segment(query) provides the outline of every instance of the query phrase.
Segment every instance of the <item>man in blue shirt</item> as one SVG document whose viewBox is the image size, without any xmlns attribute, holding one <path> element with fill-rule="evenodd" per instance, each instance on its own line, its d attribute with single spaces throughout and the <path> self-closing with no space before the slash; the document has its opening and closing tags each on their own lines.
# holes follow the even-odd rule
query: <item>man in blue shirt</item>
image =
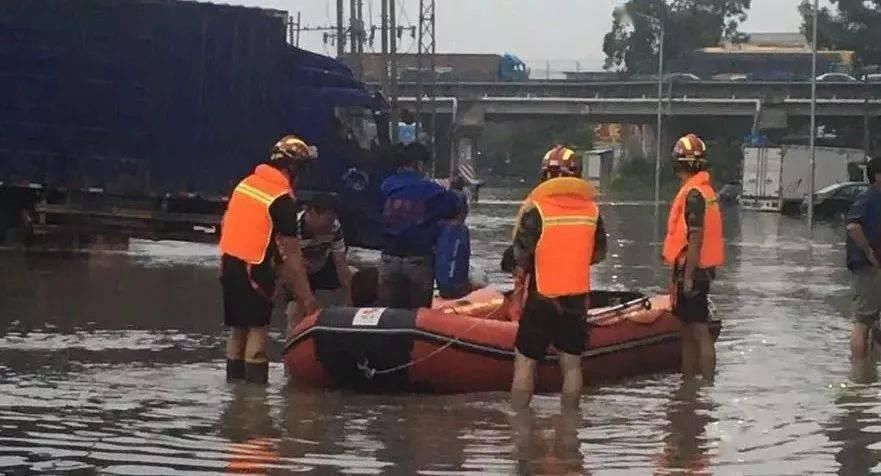
<svg viewBox="0 0 881 476">
<path fill-rule="evenodd" d="M 852 285 L 854 309 L 854 322 L 851 338 L 851 359 L 853 364 L 859 364 L 868 358 L 872 337 L 881 338 L 881 334 L 874 337 L 881 312 L 881 250 L 881 158 L 874 158 L 868 164 L 868 177 L 872 186 L 860 195 L 848 211 L 846 219 L 847 225 L 846 258 L 848 268 L 852 273 Z"/>
<path fill-rule="evenodd" d="M 454 218 L 460 213 L 460 200 L 455 194 L 423 176 L 423 168 L 430 155 L 423 144 L 413 143 L 400 149 L 398 155 L 398 170 L 384 181 L 381 187 L 384 202 L 383 221 L 383 245 L 381 263 L 379 271 L 379 298 L 382 306 L 413 309 L 420 307 L 429 307 L 432 301 L 434 276 L 433 261 L 434 248 L 441 220 Z"/>
</svg>

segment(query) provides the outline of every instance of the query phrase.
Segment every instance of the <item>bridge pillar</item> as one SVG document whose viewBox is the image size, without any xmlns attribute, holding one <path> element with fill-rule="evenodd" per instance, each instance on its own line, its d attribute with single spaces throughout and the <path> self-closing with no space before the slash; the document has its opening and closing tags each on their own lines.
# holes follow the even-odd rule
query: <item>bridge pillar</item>
<svg viewBox="0 0 881 476">
<path fill-rule="evenodd" d="M 452 154 L 450 165 L 450 171 L 451 175 L 457 171 L 467 179 L 472 180 L 477 179 L 477 166 L 478 158 L 481 153 L 480 145 L 483 133 L 483 127 L 468 126 L 457 128 L 454 138 Z"/>
</svg>

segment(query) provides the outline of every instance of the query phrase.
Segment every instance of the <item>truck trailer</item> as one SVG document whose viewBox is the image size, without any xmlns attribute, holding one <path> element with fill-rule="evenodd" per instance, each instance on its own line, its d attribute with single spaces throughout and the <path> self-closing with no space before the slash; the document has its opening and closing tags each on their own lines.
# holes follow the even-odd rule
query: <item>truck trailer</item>
<svg viewBox="0 0 881 476">
<path fill-rule="evenodd" d="M 743 209 L 797 214 L 802 201 L 809 193 L 810 169 L 810 147 L 802 145 L 783 145 L 775 147 L 744 147 L 741 205 Z M 817 147 L 815 158 L 815 191 L 832 184 L 853 181 L 865 181 L 865 158 L 863 150 L 831 147 Z"/>
<path fill-rule="evenodd" d="M 529 80 L 529 70 L 523 61 L 511 54 L 475 54 L 439 53 L 434 56 L 434 72 L 430 71 L 431 57 L 423 56 L 421 69 L 417 54 L 397 54 L 398 79 L 402 81 L 417 81 L 420 74 L 423 80 L 477 82 L 494 82 L 505 81 L 510 82 L 525 81 Z M 347 55 L 342 58 L 350 67 L 363 73 L 363 80 L 370 82 L 379 82 L 382 78 L 384 63 L 382 54 Z"/>
<path fill-rule="evenodd" d="M 287 13 L 275 10 L 172 0 L 7 0 L 0 3 L 0 123 L 0 242 L 14 234 L 28 242 L 55 235 L 88 242 L 96 237 L 215 240 L 227 197 L 237 182 L 267 157 L 274 141 L 291 132 L 318 146 L 321 157 L 303 187 L 343 194 L 350 207 L 342 213 L 353 244 L 376 246 L 378 232 L 372 229 L 379 220 L 378 183 L 385 171 L 370 159 L 369 149 L 378 150 L 388 143 L 381 121 L 386 107 L 382 97 L 370 94 L 345 65 L 329 58 L 294 48 L 286 43 Z"/>
</svg>

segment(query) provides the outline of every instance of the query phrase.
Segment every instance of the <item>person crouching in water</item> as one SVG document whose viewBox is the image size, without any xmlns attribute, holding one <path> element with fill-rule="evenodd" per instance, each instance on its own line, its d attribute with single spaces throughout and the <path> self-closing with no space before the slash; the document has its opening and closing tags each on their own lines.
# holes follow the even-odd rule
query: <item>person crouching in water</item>
<svg viewBox="0 0 881 476">
<path fill-rule="evenodd" d="M 705 143 L 694 134 L 688 134 L 678 140 L 673 149 L 673 165 L 675 173 L 682 180 L 682 185 L 671 206 L 663 249 L 663 260 L 672 267 L 672 283 L 671 287 L 672 313 L 681 321 L 682 371 L 684 377 L 691 377 L 701 373 L 704 379 L 713 380 L 715 372 L 716 356 L 713 337 L 709 325 L 710 314 L 708 296 L 711 282 L 715 278 L 716 268 L 724 264 L 724 246 L 721 211 L 707 171 L 707 149 Z"/>
<path fill-rule="evenodd" d="M 228 381 L 243 380 L 264 385 L 268 379 L 267 335 L 274 304 L 273 300 L 277 276 L 281 278 L 307 313 L 317 312 L 319 305 L 309 286 L 300 243 L 297 237 L 296 208 L 293 187 L 302 167 L 317 157 L 317 150 L 295 136 L 285 136 L 274 145 L 269 161 L 256 167 L 253 173 L 240 182 L 232 192 L 222 221 L 220 242 L 221 260 L 221 278 L 225 325 L 230 328 L 226 354 L 227 362 L 226 375 Z"/>
<path fill-rule="evenodd" d="M 452 178 L 450 184 L 450 191 L 456 194 L 460 202 L 460 214 L 453 219 L 441 221 L 437 241 L 435 248 L 435 280 L 437 284 L 439 296 L 444 299 L 457 299 L 465 296 L 473 290 L 472 284 L 469 276 L 470 268 L 470 233 L 468 227 L 465 223 L 468 213 L 468 207 L 467 196 L 464 191 L 465 181 L 463 177 L 457 175 Z"/>
<path fill-rule="evenodd" d="M 311 289 L 317 296 L 322 306 L 339 305 L 352 305 L 351 281 L 352 275 L 347 262 L 347 249 L 341 224 L 338 219 L 338 199 L 332 194 L 320 193 L 307 203 L 304 210 L 297 215 L 297 237 L 300 243 Z M 297 302 L 292 301 L 288 307 L 288 318 L 289 330 L 305 316 Z"/>
<path fill-rule="evenodd" d="M 381 187 L 384 204 L 383 217 L 383 243 L 379 275 L 379 300 L 383 306 L 396 308 L 411 309 L 431 306 L 434 288 L 434 250 L 440 221 L 455 218 L 459 213 L 460 202 L 456 194 L 423 176 L 424 165 L 431 157 L 424 144 L 414 142 L 400 149 L 397 154 L 398 168 L 396 173 L 386 178 Z"/>
<path fill-rule="evenodd" d="M 515 226 L 513 245 L 514 279 L 528 290 L 517 333 L 514 373 L 511 389 L 512 405 L 517 411 L 528 407 L 533 396 L 537 366 L 552 343 L 559 353 L 559 363 L 563 378 L 561 401 L 565 408 L 578 408 L 583 383 L 582 370 L 582 354 L 586 349 L 588 337 L 586 318 L 590 288 L 590 267 L 605 258 L 607 240 L 592 186 L 581 178 L 581 161 L 573 150 L 558 145 L 547 153 L 542 161 L 541 182 L 529 195 L 521 208 Z"/>
</svg>

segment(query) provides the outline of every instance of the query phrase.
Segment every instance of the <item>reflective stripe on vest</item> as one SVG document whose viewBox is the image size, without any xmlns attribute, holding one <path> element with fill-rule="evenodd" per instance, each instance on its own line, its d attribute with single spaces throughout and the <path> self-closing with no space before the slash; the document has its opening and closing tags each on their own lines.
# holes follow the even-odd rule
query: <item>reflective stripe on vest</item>
<svg viewBox="0 0 881 476">
<path fill-rule="evenodd" d="M 710 184 L 710 178 L 708 172 L 700 172 L 686 182 L 676 196 L 672 204 L 667 227 L 667 234 L 664 241 L 663 256 L 666 263 L 671 265 L 684 259 L 688 243 L 688 233 L 685 212 L 687 194 L 694 189 L 700 192 L 705 201 L 705 208 L 702 243 L 699 258 L 698 267 L 705 269 L 724 265 L 724 243 L 721 212 L 719 206 L 716 193 Z"/>
<path fill-rule="evenodd" d="M 567 189 L 565 193 L 553 193 L 555 180 L 570 180 L 568 179 L 553 179 L 541 185 L 552 184 L 540 193 L 534 193 L 530 195 L 532 202 L 540 214 L 542 221 L 542 229 L 535 253 L 535 276 L 538 293 L 547 297 L 573 296 L 590 292 L 590 267 L 594 254 L 596 230 L 599 214 L 599 210 L 588 188 L 582 187 L 575 191 L 565 183 L 559 190 Z"/>
<path fill-rule="evenodd" d="M 272 221 L 269 211 L 270 206 L 281 196 L 291 195 L 290 184 L 287 178 L 279 171 L 266 165 L 260 165 L 255 169 L 254 173 L 240 182 L 232 193 L 223 219 L 220 244 L 221 253 L 233 256 L 253 265 L 264 262 L 272 236 Z"/>
</svg>

